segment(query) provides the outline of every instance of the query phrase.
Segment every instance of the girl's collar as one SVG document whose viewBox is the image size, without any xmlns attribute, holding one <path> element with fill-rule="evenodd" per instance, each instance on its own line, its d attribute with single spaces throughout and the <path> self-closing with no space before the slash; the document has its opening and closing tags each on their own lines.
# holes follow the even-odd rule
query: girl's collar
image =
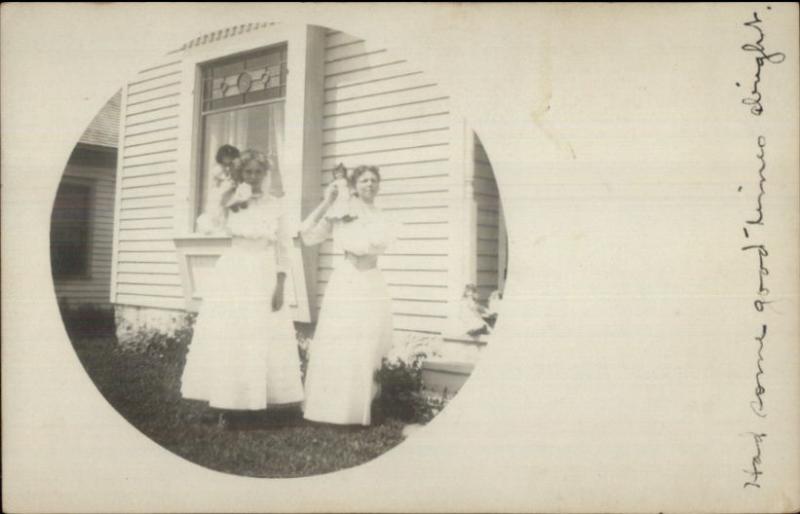
<svg viewBox="0 0 800 514">
<path fill-rule="evenodd" d="M 378 210 L 378 209 L 374 203 L 367 203 L 355 196 L 355 202 L 359 210 L 363 212 L 374 212 Z"/>
</svg>

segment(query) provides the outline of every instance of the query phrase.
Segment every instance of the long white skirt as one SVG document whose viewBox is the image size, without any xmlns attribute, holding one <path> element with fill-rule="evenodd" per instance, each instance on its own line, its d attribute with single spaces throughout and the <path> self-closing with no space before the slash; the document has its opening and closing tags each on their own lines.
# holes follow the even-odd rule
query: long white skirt
<svg viewBox="0 0 800 514">
<path fill-rule="evenodd" d="M 231 247 L 218 259 L 204 295 L 182 377 L 181 393 L 185 398 L 207 401 L 211 407 L 228 409 L 249 410 L 266 409 L 268 405 L 300 402 L 303 398 L 303 392 L 296 338 L 290 310 L 285 300 L 281 310 L 272 312 L 271 302 L 276 282 L 275 248 L 264 241 L 234 238 Z"/>
<path fill-rule="evenodd" d="M 328 423 L 369 425 L 371 404 L 378 391 L 374 378 L 374 372 L 380 367 L 382 359 L 390 350 L 392 337 L 392 321 L 390 297 L 385 282 L 379 269 L 360 271 L 349 261 L 343 260 L 333 272 L 325 294 L 314 338 L 309 347 L 309 361 L 306 378 L 306 395 L 304 414 L 306 419 Z"/>
</svg>

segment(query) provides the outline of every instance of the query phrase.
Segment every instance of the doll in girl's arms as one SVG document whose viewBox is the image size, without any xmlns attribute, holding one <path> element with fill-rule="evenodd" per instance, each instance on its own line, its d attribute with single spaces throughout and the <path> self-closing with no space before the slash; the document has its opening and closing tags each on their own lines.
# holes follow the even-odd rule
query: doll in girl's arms
<svg viewBox="0 0 800 514">
<path fill-rule="evenodd" d="M 213 177 L 216 188 L 227 188 L 226 186 L 232 187 L 234 182 L 236 182 L 236 173 L 241 165 L 240 151 L 236 147 L 226 144 L 219 147 L 215 159 L 220 169 Z"/>
<path fill-rule="evenodd" d="M 199 232 L 207 234 L 219 233 L 223 230 L 224 220 L 224 209 L 227 203 L 233 196 L 240 181 L 241 156 L 239 151 L 236 147 L 229 144 L 224 144 L 218 148 L 215 157 L 218 168 L 216 172 L 212 175 L 208 185 L 208 198 L 205 210 L 197 219 L 197 228 Z"/>
<path fill-rule="evenodd" d="M 351 207 L 350 203 L 352 194 L 348 178 L 348 171 L 343 163 L 339 163 L 337 167 L 333 170 L 334 182 L 337 192 L 336 198 L 333 204 L 326 213 L 326 219 L 331 220 L 336 220 L 349 221 L 354 218 L 351 214 Z"/>
<path fill-rule="evenodd" d="M 225 207 L 235 212 L 241 209 L 246 209 L 250 199 L 258 195 L 254 195 L 253 187 L 248 182 L 240 182 L 229 196 L 225 204 Z"/>
</svg>

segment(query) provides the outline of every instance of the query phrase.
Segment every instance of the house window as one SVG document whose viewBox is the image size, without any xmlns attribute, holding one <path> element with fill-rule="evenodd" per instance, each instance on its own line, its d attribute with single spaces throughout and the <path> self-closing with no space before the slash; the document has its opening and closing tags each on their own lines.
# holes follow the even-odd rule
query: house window
<svg viewBox="0 0 800 514">
<path fill-rule="evenodd" d="M 90 218 L 92 191 L 91 186 L 62 181 L 57 192 L 51 220 L 51 259 L 53 276 L 57 278 L 79 278 L 88 276 L 89 272 L 90 248 Z"/>
<path fill-rule="evenodd" d="M 225 144 L 233 145 L 241 151 L 248 149 L 256 150 L 272 157 L 274 163 L 280 165 L 284 133 L 284 108 L 286 92 L 287 58 L 287 48 L 285 44 L 238 55 L 209 63 L 202 68 L 201 129 L 201 146 L 198 215 L 209 208 L 209 185 L 218 168 L 215 158 L 218 148 Z"/>
</svg>

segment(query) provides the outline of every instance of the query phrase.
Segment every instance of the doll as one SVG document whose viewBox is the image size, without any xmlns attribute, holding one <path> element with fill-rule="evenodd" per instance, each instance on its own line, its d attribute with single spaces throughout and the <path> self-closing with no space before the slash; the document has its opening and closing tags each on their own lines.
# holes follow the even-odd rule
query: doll
<svg viewBox="0 0 800 514">
<path fill-rule="evenodd" d="M 224 210 L 236 191 L 237 185 L 240 181 L 239 176 L 241 165 L 240 151 L 232 145 L 224 144 L 217 149 L 215 160 L 219 168 L 211 177 L 208 187 L 208 199 L 204 212 L 197 220 L 197 229 L 200 233 L 209 234 L 214 234 L 222 232 L 224 223 Z"/>
<path fill-rule="evenodd" d="M 221 169 L 213 176 L 215 188 L 226 190 L 232 187 L 234 181 L 236 172 L 241 165 L 240 151 L 235 147 L 226 143 L 218 149 L 215 160 Z"/>
<path fill-rule="evenodd" d="M 229 196 L 224 206 L 234 212 L 236 212 L 241 209 L 246 209 L 248 205 L 248 201 L 255 196 L 253 188 L 248 182 L 240 182 Z"/>
<path fill-rule="evenodd" d="M 334 179 L 334 184 L 336 184 L 337 194 L 335 201 L 326 214 L 326 219 L 331 220 L 337 219 L 345 221 L 349 221 L 352 217 L 350 213 L 351 190 L 348 182 L 347 169 L 341 162 L 333 171 Z"/>
</svg>

